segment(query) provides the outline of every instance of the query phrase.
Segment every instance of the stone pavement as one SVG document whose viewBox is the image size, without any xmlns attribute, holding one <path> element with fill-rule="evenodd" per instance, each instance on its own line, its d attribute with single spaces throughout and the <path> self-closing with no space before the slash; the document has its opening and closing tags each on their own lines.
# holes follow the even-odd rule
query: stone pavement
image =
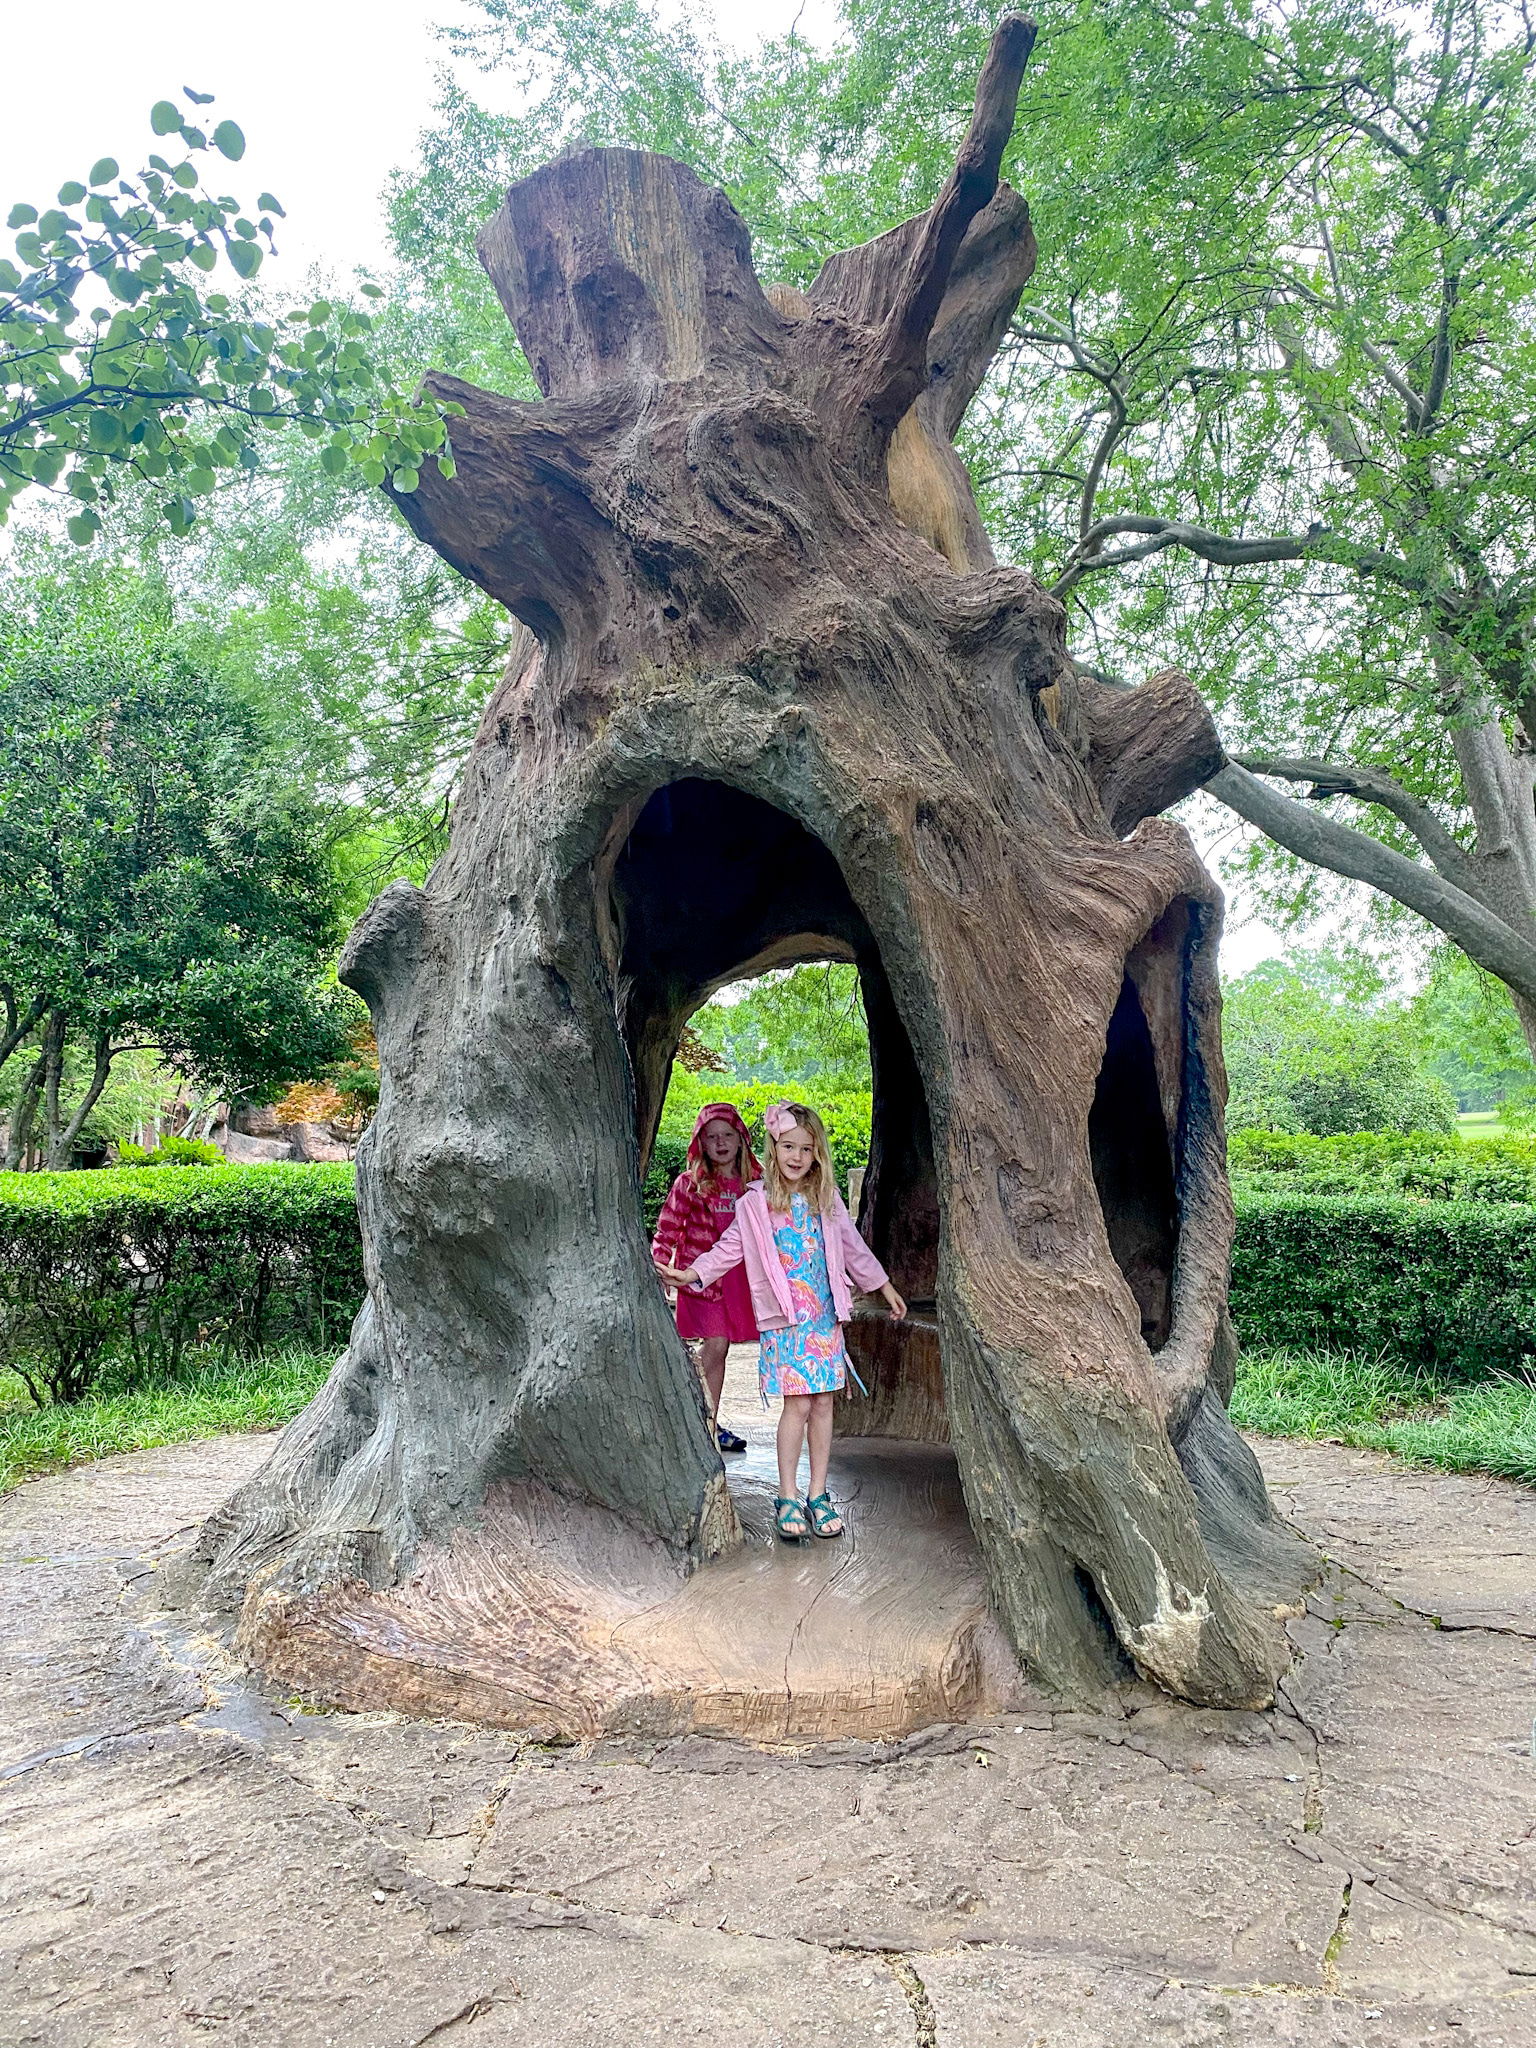
<svg viewBox="0 0 1536 2048">
<path fill-rule="evenodd" d="M 698 1738 L 563 1748 L 452 1724 L 308 1711 L 251 1681 L 155 1605 L 155 1568 L 267 1451 L 267 1440 L 245 1437 L 120 1457 L 27 1486 L 0 1508 L 0 1595 L 4 1616 L 0 2042 L 7 2048 L 156 2048 L 215 2042 L 253 2048 L 597 2048 L 701 2040 L 732 2048 L 1249 2048 L 1536 2048 L 1536 1494 L 1500 1483 L 1407 1472 L 1374 1455 L 1294 1442 L 1260 1446 L 1272 1489 L 1333 1560 L 1306 1616 L 1291 1625 L 1298 1655 L 1282 1707 L 1270 1715 L 1202 1712 L 1141 1690 L 1115 1718 L 1051 1711 L 1044 1701 L 983 1726 L 936 1728 L 893 1745 L 846 1742 L 777 1753 Z"/>
</svg>

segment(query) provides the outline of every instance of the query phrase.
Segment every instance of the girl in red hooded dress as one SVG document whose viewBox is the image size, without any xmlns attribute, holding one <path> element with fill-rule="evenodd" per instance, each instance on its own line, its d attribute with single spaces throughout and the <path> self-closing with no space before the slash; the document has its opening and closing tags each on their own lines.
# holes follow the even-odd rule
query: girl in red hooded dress
<svg viewBox="0 0 1536 2048">
<path fill-rule="evenodd" d="M 734 1105 L 714 1102 L 700 1110 L 689 1145 L 685 1170 L 675 1180 L 660 1214 L 652 1244 L 652 1257 L 660 1267 L 687 1268 L 717 1243 L 735 1218 L 737 1200 L 762 1173 L 745 1125 Z M 745 1451 L 745 1440 L 717 1422 L 729 1345 L 757 1341 L 758 1330 L 745 1268 L 738 1264 L 713 1286 L 678 1295 L 676 1313 L 679 1333 L 685 1342 L 700 1341 L 699 1363 L 721 1452 Z"/>
</svg>

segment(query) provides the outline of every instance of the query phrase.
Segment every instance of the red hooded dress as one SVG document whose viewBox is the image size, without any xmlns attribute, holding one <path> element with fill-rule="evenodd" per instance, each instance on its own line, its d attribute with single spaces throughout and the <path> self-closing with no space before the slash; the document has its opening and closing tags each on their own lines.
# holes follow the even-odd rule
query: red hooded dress
<svg viewBox="0 0 1536 2048">
<path fill-rule="evenodd" d="M 719 1117 L 737 1130 L 749 1160 L 749 1183 L 762 1174 L 739 1112 L 731 1104 L 705 1104 L 696 1120 L 687 1154 L 688 1166 L 675 1180 L 658 1219 L 651 1249 L 654 1260 L 678 1268 L 687 1268 L 716 1244 L 732 1222 L 744 1184 L 734 1176 L 714 1177 L 702 1147 L 704 1125 Z M 676 1309 L 679 1335 L 686 1340 L 724 1336 L 730 1343 L 756 1342 L 758 1333 L 745 1266 L 738 1264 L 716 1284 L 700 1290 L 688 1290 L 679 1296 Z"/>
</svg>

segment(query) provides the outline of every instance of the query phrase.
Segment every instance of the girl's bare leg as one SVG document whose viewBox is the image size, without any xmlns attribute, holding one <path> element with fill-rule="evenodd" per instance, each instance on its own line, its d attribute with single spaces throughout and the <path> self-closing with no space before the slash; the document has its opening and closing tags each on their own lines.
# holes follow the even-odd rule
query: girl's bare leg
<svg viewBox="0 0 1536 2048">
<path fill-rule="evenodd" d="M 808 1419 L 816 1396 L 788 1396 L 784 1397 L 777 1431 L 777 1450 L 780 1496 L 786 1499 L 797 1499 L 798 1473 L 801 1450 L 805 1440 Z"/>
<path fill-rule="evenodd" d="M 831 1392 L 809 1396 L 809 1412 L 807 1429 L 810 1469 L 809 1498 L 815 1499 L 826 1491 L 829 1461 L 833 1430 L 833 1404 L 835 1397 Z M 828 1526 L 828 1532 L 840 1525 L 840 1521 Z"/>
<path fill-rule="evenodd" d="M 702 1340 L 699 1355 L 699 1368 L 706 1390 L 711 1420 L 717 1419 L 722 1393 L 729 1339 L 724 1337 L 712 1337 Z"/>
</svg>

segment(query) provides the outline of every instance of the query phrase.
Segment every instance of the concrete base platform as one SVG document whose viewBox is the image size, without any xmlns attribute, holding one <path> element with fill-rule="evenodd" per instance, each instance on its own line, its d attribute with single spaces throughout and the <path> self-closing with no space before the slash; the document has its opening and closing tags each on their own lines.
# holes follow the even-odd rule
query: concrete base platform
<svg viewBox="0 0 1536 2048">
<path fill-rule="evenodd" d="M 605 1516 L 526 1485 L 497 1488 L 480 1523 L 426 1559 L 410 1584 L 382 1595 L 354 1588 L 304 1606 L 267 1603 L 239 1645 L 267 1675 L 329 1704 L 357 1710 L 384 1708 L 571 1735 L 712 1733 L 768 1741 L 898 1737 L 937 1722 L 984 1718 L 1032 1696 L 988 1605 L 980 1559 L 967 1519 L 951 1449 L 863 1436 L 836 1442 L 829 1485 L 848 1526 L 843 1538 L 784 1545 L 773 1532 L 777 1406 L 766 1412 L 757 1395 L 755 1345 L 733 1352 L 721 1418 L 750 1442 L 748 1453 L 727 1458 L 727 1480 L 747 1542 L 685 1579 L 665 1552 Z"/>
</svg>

